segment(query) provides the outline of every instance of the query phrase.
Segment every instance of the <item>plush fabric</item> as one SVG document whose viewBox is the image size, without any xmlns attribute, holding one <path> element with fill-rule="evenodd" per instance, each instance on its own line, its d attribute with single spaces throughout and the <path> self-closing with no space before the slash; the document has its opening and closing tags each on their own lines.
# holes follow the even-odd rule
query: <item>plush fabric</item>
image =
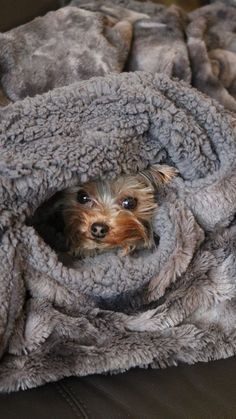
<svg viewBox="0 0 236 419">
<path fill-rule="evenodd" d="M 232 2 L 227 3 L 218 1 L 211 5 L 196 9 L 188 15 L 182 10 L 174 5 L 168 8 L 149 2 L 145 3 L 132 0 L 123 1 L 119 0 L 101 0 L 88 2 L 84 0 L 72 0 L 71 4 L 78 7 L 101 12 L 105 15 L 110 15 L 127 20 L 133 23 L 134 36 L 126 68 L 132 71 L 142 70 L 154 72 L 163 72 L 172 77 L 187 81 L 203 92 L 216 99 L 230 110 L 236 111 L 236 88 L 235 73 L 236 65 L 235 32 L 236 4 Z M 146 17 L 137 15 L 137 12 L 146 14 Z"/>
<path fill-rule="evenodd" d="M 98 76 L 125 71 L 138 71 L 163 72 L 167 75 L 186 81 L 218 101 L 232 111 L 236 111 L 236 89 L 235 72 L 236 66 L 235 27 L 236 11 L 234 2 L 216 2 L 211 5 L 200 8 L 188 14 L 176 6 L 166 7 L 149 1 L 143 2 L 132 0 L 72 0 L 69 6 L 36 19 L 25 25 L 0 34 L 0 77 L 4 92 L 13 101 L 17 100 L 76 82 Z"/>
<path fill-rule="evenodd" d="M 54 12 L 50 12 L 43 17 L 39 17 L 28 23 L 0 35 L 0 61 L 2 76 L 1 80 L 3 88 L 8 96 L 13 101 L 47 91 L 56 87 L 67 85 L 79 80 L 87 79 L 96 75 L 103 75 L 109 72 L 120 73 L 123 69 L 129 51 L 132 34 L 132 27 L 129 22 L 121 20 L 116 24 L 108 17 L 81 9 L 70 7 L 66 7 Z"/>
<path fill-rule="evenodd" d="M 193 11 L 190 15 L 191 21 L 187 29 L 188 44 L 188 48 L 192 71 L 192 84 L 200 90 L 215 98 L 231 110 L 236 111 L 236 38 L 235 30 L 236 14 L 236 9 L 217 1 L 214 5 L 207 6 Z"/>
<path fill-rule="evenodd" d="M 208 53 L 211 36 L 201 41 L 207 8 L 193 19 L 174 8 L 166 9 L 148 2 L 141 11 L 139 2 L 117 0 L 115 9 L 110 1 L 87 4 L 88 10 L 71 6 L 49 14 L 19 28 L 0 35 L 0 57 L 2 84 L 9 97 L 16 102 L 0 109 L 0 258 L 0 391 L 11 391 L 32 387 L 67 376 L 123 371 L 136 366 L 166 367 L 183 362 L 191 363 L 229 357 L 236 353 L 235 319 L 236 315 L 236 265 L 235 242 L 236 182 L 235 157 L 236 153 L 233 78 L 223 87 L 223 78 L 218 77 L 215 91 L 209 82 L 203 83 L 210 67 L 199 68 L 198 79 L 208 92 L 226 107 L 192 88 L 189 82 L 197 70 L 192 68 L 193 56 L 188 52 L 182 30 L 190 33 L 187 43 L 194 40 L 207 48 L 206 63 L 212 53 L 215 68 L 219 57 L 234 60 L 233 42 L 223 41 Z M 63 188 L 98 177 L 112 179 L 121 174 L 134 173 L 156 162 L 168 164 L 178 168 L 179 174 L 168 187 L 160 190 L 157 196 L 159 207 L 153 227 L 159 241 L 152 250 L 139 250 L 135 254 L 123 257 L 118 250 L 79 260 L 73 268 L 60 257 L 65 238 L 56 220 L 44 219 L 44 208 Z M 226 6 L 213 4 L 211 11 L 219 25 L 224 25 L 220 15 Z M 115 75 L 128 67 L 145 69 L 147 65 L 152 72 L 130 72 Z M 145 42 L 141 35 L 149 28 L 150 49 L 145 57 Z M 173 80 L 166 75 L 177 77 L 186 81 Z M 99 40 L 94 49 L 94 38 Z M 158 47 L 159 59 L 154 54 Z M 162 69 L 167 75 L 157 74 Z M 169 66 L 160 67 L 169 60 Z"/>
<path fill-rule="evenodd" d="M 185 362 L 207 361 L 233 355 L 235 351 L 235 271 L 236 267 L 234 214 L 236 209 L 235 136 L 235 120 L 222 107 L 186 85 L 162 76 L 143 73 L 129 73 L 99 78 L 58 89 L 43 95 L 17 102 L 1 110 L 1 218 L 1 285 L 0 300 L 1 338 L 0 389 L 9 391 L 36 386 L 66 376 L 121 371 L 136 366 L 162 367 Z M 114 252 L 78 261 L 76 269 L 62 265 L 56 252 L 45 243 L 28 221 L 40 204 L 65 187 L 97 176 L 112 177 L 142 169 L 154 162 L 166 162 L 179 169 L 180 175 L 158 198 L 160 207 L 153 226 L 160 240 L 156 248 L 124 257 Z"/>
<path fill-rule="evenodd" d="M 110 0 L 101 0 L 88 2 L 85 0 L 73 0 L 71 4 L 80 8 L 101 13 L 105 16 L 109 16 L 118 19 L 123 19 L 131 23 L 133 27 L 133 36 L 130 51 L 125 68 L 127 71 L 138 71 L 163 72 L 168 75 L 191 82 L 191 72 L 185 35 L 185 29 L 189 19 L 186 13 L 178 7 L 174 6 L 167 8 L 161 5 L 150 2 L 141 3 L 134 0 L 125 1 L 115 0 L 114 2 Z"/>
</svg>

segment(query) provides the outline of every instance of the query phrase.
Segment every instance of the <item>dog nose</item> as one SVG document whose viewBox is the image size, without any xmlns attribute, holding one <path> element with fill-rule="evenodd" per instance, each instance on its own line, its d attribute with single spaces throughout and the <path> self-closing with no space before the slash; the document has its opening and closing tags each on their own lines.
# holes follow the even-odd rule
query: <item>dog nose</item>
<svg viewBox="0 0 236 419">
<path fill-rule="evenodd" d="M 93 223 L 91 226 L 91 233 L 94 238 L 104 238 L 108 232 L 109 231 L 109 227 L 106 224 L 102 223 Z"/>
</svg>

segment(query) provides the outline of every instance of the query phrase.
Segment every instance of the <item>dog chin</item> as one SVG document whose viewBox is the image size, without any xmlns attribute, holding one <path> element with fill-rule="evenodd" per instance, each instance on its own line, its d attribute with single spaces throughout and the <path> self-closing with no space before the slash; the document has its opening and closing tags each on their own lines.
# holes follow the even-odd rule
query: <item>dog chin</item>
<svg viewBox="0 0 236 419">
<path fill-rule="evenodd" d="M 142 239 L 132 241 L 130 240 L 124 241 L 120 243 L 99 242 L 93 239 L 87 239 L 82 242 L 77 248 L 71 249 L 71 254 L 76 257 L 79 258 L 91 257 L 103 253 L 112 251 L 112 252 L 116 251 L 119 255 L 124 256 L 132 254 L 137 250 L 144 249 L 150 249 L 153 245 L 153 241 L 150 237 L 150 239 L 145 241 Z"/>
</svg>

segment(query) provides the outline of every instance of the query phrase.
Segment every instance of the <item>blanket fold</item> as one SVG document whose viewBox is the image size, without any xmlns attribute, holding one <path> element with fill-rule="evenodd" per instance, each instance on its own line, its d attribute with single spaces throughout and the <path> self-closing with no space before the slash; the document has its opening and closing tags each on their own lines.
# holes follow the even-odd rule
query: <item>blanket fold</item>
<svg viewBox="0 0 236 419">
<path fill-rule="evenodd" d="M 0 35 L 0 70 L 1 86 L 6 96 L 13 101 L 45 92 L 57 87 L 64 86 L 96 76 L 104 76 L 111 73 L 119 73 L 123 71 L 142 71 L 164 73 L 169 76 L 183 80 L 217 100 L 229 110 L 236 112 L 236 83 L 235 79 L 236 61 L 236 49 L 235 30 L 236 8 L 233 2 L 216 2 L 188 13 L 175 6 L 167 8 L 163 5 L 133 0 L 72 0 L 69 5 Z"/>
<path fill-rule="evenodd" d="M 191 363 L 232 356 L 236 348 L 235 326 L 236 306 L 235 272 L 236 268 L 235 239 L 236 185 L 235 162 L 236 149 L 234 116 L 220 105 L 193 89 L 187 83 L 169 79 L 166 75 L 137 72 L 98 77 L 53 90 L 48 93 L 19 101 L 0 110 L 1 126 L 0 191 L 2 204 L 0 216 L 1 246 L 0 339 L 0 390 L 11 391 L 33 387 L 67 376 L 122 371 L 135 366 L 165 367 L 183 362 Z M 56 193 L 78 181 L 84 182 L 94 177 L 113 178 L 125 173 L 134 173 L 155 162 L 173 164 L 180 173 L 165 190 L 157 195 L 159 206 L 153 227 L 160 241 L 152 250 L 139 250 L 133 255 L 122 257 L 118 251 L 78 260 L 74 269 L 62 263 L 58 254 L 57 231 L 51 230 L 52 240 L 49 246 L 43 232 L 47 229 L 47 221 L 43 217 L 43 205 Z"/>
</svg>

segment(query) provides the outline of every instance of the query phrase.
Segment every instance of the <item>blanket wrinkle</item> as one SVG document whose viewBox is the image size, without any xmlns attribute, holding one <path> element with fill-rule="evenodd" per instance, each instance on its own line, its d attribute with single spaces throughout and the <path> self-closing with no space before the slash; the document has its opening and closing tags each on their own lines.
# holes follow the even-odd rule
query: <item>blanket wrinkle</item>
<svg viewBox="0 0 236 419">
<path fill-rule="evenodd" d="M 55 87 L 68 85 L 78 80 L 87 79 L 95 75 L 102 75 L 112 72 L 122 72 L 123 64 L 129 51 L 129 45 L 131 41 L 132 31 L 131 25 L 126 21 L 114 23 L 109 18 L 99 14 L 71 7 L 64 7 L 54 12 L 50 12 L 43 18 L 39 17 L 28 23 L 1 35 L 0 43 L 1 47 L 0 58 L 2 70 L 1 82 L 4 90 L 11 100 L 16 100 L 49 90 Z"/>
<path fill-rule="evenodd" d="M 1 333 L 0 390 L 13 391 L 32 387 L 67 376 L 123 371 L 134 366 L 166 367 L 183 361 L 191 363 L 231 356 L 235 353 L 235 307 L 236 297 L 235 280 L 236 268 L 234 215 L 236 211 L 235 188 L 235 166 L 231 163 L 235 156 L 235 119 L 227 110 L 182 82 L 174 81 L 163 75 L 140 72 L 107 76 L 57 89 L 43 95 L 25 99 L 0 110 L 3 135 L 2 144 L 0 188 L 5 208 L 11 208 L 10 215 L 4 210 L 0 217 L 0 223 L 3 233 L 0 251 L 2 262 L 0 303 Z M 45 210 L 57 192 L 79 180 L 83 181 L 97 176 L 113 178 L 121 173 L 135 172 L 155 162 L 175 164 L 181 175 L 157 194 L 159 209 L 153 223 L 154 232 L 160 238 L 157 246 L 150 250 L 140 250 L 133 255 L 122 257 L 119 252 L 109 252 L 78 261 L 72 266 L 61 259 L 58 240 L 63 241 L 63 228 L 57 233 L 58 224 L 51 225 Z M 49 130 L 51 137 L 38 134 L 37 126 L 50 127 L 55 117 L 60 136 Z M 50 152 L 41 159 L 41 143 Z M 26 171 L 21 157 L 26 153 L 28 157 Z M 50 247 L 44 233 L 50 227 Z M 36 126 L 29 136 L 26 128 L 30 124 Z M 92 126 L 93 116 L 97 123 Z"/>
<path fill-rule="evenodd" d="M 232 111 L 236 111 L 236 87 L 235 83 L 236 53 L 235 21 L 236 13 L 235 3 L 217 1 L 210 5 L 199 8 L 188 14 L 180 8 L 174 5 L 168 7 L 150 2 L 112 0 L 72 0 L 67 6 L 0 35 L 0 47 L 1 83 L 5 95 L 13 101 L 48 91 L 56 87 L 65 86 L 78 81 L 90 79 L 91 77 L 126 71 L 136 71 L 163 72 L 167 75 L 183 80 L 220 102 L 223 106 Z"/>
<path fill-rule="evenodd" d="M 235 221 L 236 207 L 236 139 L 234 105 L 234 72 L 235 58 L 233 24 L 236 8 L 217 2 L 187 15 L 179 9 L 131 0 L 103 0 L 95 1 L 74 0 L 71 5 L 0 35 L 1 82 L 8 96 L 16 102 L 0 109 L 0 235 L 0 391 L 15 391 L 34 387 L 69 376 L 124 371 L 135 366 L 159 368 L 186 363 L 204 362 L 236 355 L 236 225 Z M 82 259 L 64 258 L 65 240 L 63 224 L 52 203 L 56 202 L 64 188 L 99 177 L 113 179 L 122 174 L 137 173 L 155 163 L 175 166 L 179 174 L 171 183 L 157 193 L 158 209 L 153 221 L 153 230 L 159 241 L 150 249 L 141 249 L 123 258 L 118 250 Z M 199 72 L 193 62 L 199 44 L 205 61 L 198 60 Z M 212 96 L 203 94 L 191 86 L 190 82 Z M 122 71 L 129 68 L 152 71 Z M 228 23 L 228 33 L 222 32 Z"/>
<path fill-rule="evenodd" d="M 176 280 L 179 277 L 185 272 L 196 250 L 201 244 L 204 239 L 204 233 L 195 220 L 192 214 L 184 206 L 176 202 L 174 210 L 171 208 L 175 220 L 174 224 L 175 228 L 174 234 L 176 242 L 176 246 L 167 262 L 157 276 L 152 278 L 148 286 L 147 300 L 150 302 L 163 296 L 167 288 L 171 286 Z"/>
</svg>

